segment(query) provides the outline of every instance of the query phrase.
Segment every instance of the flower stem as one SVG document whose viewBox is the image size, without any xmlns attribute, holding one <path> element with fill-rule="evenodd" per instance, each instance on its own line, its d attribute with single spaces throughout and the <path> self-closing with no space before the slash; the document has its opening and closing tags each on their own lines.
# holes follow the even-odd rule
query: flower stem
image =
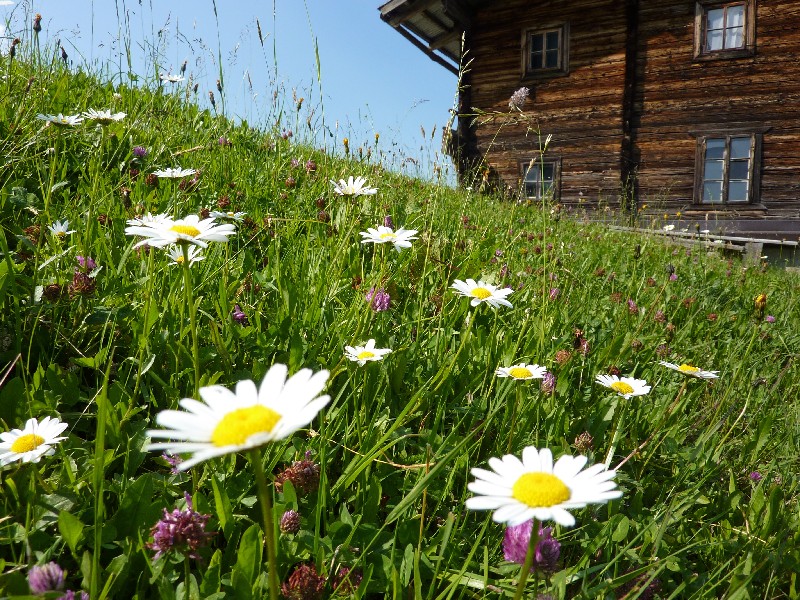
<svg viewBox="0 0 800 600">
<path fill-rule="evenodd" d="M 182 263 L 184 274 L 184 283 L 186 302 L 189 314 L 192 339 L 192 349 L 194 373 L 194 384 L 193 397 L 198 397 L 200 385 L 200 371 L 199 348 L 196 315 L 194 304 L 192 281 L 190 267 L 189 249 L 187 244 L 182 244 L 182 250 L 184 259 Z"/>
<path fill-rule="evenodd" d="M 523 597 L 525 585 L 534 562 L 536 552 L 536 548 L 539 538 L 539 519 L 533 518 L 530 538 L 525 560 L 521 570 L 516 592 L 514 596 L 513 600 L 519 600 Z"/>
<path fill-rule="evenodd" d="M 517 420 L 517 414 L 522 403 L 522 386 L 521 382 L 515 382 L 516 391 L 515 400 L 511 421 L 511 430 L 509 435 L 506 453 L 510 453 L 512 447 L 515 431 L 515 427 Z M 537 420 L 537 426 L 538 424 L 538 418 Z"/>
<path fill-rule="evenodd" d="M 190 559 L 188 555 L 184 557 L 184 584 L 185 600 L 190 600 L 191 585 L 190 580 L 191 574 Z"/>
<path fill-rule="evenodd" d="M 276 555 L 273 512 L 270 489 L 268 489 L 261 456 L 257 448 L 249 451 L 249 457 L 253 467 L 260 499 L 265 537 L 265 543 L 267 551 L 269 588 L 271 600 L 278 600 L 277 560 Z"/>
<path fill-rule="evenodd" d="M 604 461 L 606 468 L 609 468 L 619 438 L 621 427 L 625 414 L 625 409 L 628 403 L 624 398 L 620 401 L 623 405 L 618 418 L 617 418 L 613 428 L 610 445 Z"/>
</svg>

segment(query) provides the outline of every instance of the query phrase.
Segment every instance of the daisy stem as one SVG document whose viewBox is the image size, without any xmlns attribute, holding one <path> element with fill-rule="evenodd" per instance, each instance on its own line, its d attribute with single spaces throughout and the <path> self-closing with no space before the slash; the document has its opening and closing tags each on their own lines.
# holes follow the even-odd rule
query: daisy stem
<svg viewBox="0 0 800 600">
<path fill-rule="evenodd" d="M 523 597 L 525 585 L 530 572 L 533 565 L 536 553 L 536 548 L 539 538 L 539 519 L 533 518 L 530 538 L 525 560 L 520 573 L 518 584 L 513 600 L 519 600 Z"/>
<path fill-rule="evenodd" d="M 625 415 L 625 409 L 628 403 L 625 399 L 622 399 L 623 405 L 618 417 L 613 427 L 611 438 L 611 443 L 610 445 L 604 461 L 606 468 L 610 468 L 610 464 L 619 438 L 621 426 Z"/>
<path fill-rule="evenodd" d="M 269 588 L 271 600 L 278 600 L 277 560 L 276 556 L 273 512 L 270 489 L 268 489 L 261 456 L 257 449 L 253 449 L 249 453 L 250 462 L 252 463 L 258 490 L 262 512 L 262 517 L 264 525 L 265 543 L 267 551 Z"/>
<path fill-rule="evenodd" d="M 515 427 L 517 420 L 517 414 L 522 401 L 522 386 L 520 382 L 516 382 L 516 393 L 515 404 L 514 404 L 511 422 L 511 429 L 506 450 L 506 453 L 510 453 L 513 442 L 515 431 Z"/>
<path fill-rule="evenodd" d="M 184 259 L 182 263 L 184 274 L 184 283 L 186 300 L 186 304 L 189 312 L 190 324 L 192 339 L 192 351 L 194 371 L 194 397 L 198 397 L 200 385 L 200 372 L 199 349 L 196 315 L 194 304 L 192 281 L 190 267 L 189 248 L 187 244 L 182 244 L 182 251 Z"/>
</svg>

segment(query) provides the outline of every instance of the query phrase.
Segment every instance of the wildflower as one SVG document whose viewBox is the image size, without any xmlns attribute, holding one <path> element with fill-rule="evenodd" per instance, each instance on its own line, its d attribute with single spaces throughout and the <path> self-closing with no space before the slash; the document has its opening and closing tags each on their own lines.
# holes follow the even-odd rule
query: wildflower
<svg viewBox="0 0 800 600">
<path fill-rule="evenodd" d="M 489 464 L 494 471 L 474 468 L 470 471 L 477 479 L 468 485 L 468 489 L 477 495 L 466 500 L 466 508 L 474 510 L 494 510 L 493 520 L 515 526 L 535 518 L 541 521 L 550 519 L 563 526 L 574 526 L 575 520 L 567 509 L 582 508 L 591 503 L 605 503 L 622 495 L 612 480 L 617 473 L 600 463 L 582 471 L 587 461 L 587 456 L 562 455 L 554 465 L 551 451 L 546 448 L 541 450 L 531 446 L 523 449 L 522 460 L 512 455 L 506 455 L 502 458 L 489 458 Z"/>
<path fill-rule="evenodd" d="M 755 310 L 757 315 L 760 317 L 762 316 L 766 307 L 767 301 L 767 294 L 762 293 L 757 295 L 754 301 Z"/>
<path fill-rule="evenodd" d="M 776 319 L 773 315 L 768 315 L 765 317 L 765 321 L 768 323 L 773 323 L 777 320 Z"/>
<path fill-rule="evenodd" d="M 510 110 L 521 110 L 523 106 L 527 100 L 530 92 L 529 88 L 525 87 L 521 87 L 512 94 L 510 98 L 508 106 Z"/>
<path fill-rule="evenodd" d="M 164 509 L 162 518 L 152 528 L 153 542 L 146 544 L 149 549 L 156 550 L 155 559 L 172 550 L 182 552 L 191 558 L 197 559 L 201 558 L 197 551 L 202 547 L 206 545 L 214 533 L 206 532 L 205 528 L 211 515 L 199 513 L 193 509 L 191 496 L 184 491 L 184 496 L 187 507 L 183 510 L 175 509 L 170 513 Z"/>
<path fill-rule="evenodd" d="M 527 365 L 523 363 L 509 367 L 498 367 L 495 372 L 498 377 L 511 378 L 517 380 L 521 380 L 542 379 L 547 372 L 545 367 L 542 367 L 536 364 Z"/>
<path fill-rule="evenodd" d="M 763 476 L 758 471 L 754 471 L 749 474 L 749 479 L 754 482 L 757 483 L 763 479 Z"/>
<path fill-rule="evenodd" d="M 171 264 L 181 265 L 186 261 L 186 256 L 182 245 L 175 244 L 171 246 L 167 252 L 167 256 L 171 259 Z M 187 249 L 188 261 L 189 265 L 202 261 L 205 258 L 202 254 L 202 249 L 194 245 L 189 245 Z"/>
<path fill-rule="evenodd" d="M 685 374 L 685 375 L 703 379 L 717 379 L 719 371 L 706 371 L 686 363 L 680 365 L 676 365 L 665 361 L 658 361 L 661 365 Z"/>
<path fill-rule="evenodd" d="M 675 229 L 675 225 L 673 224 L 669 224 L 662 227 L 663 230 L 669 232 L 667 231 L 671 231 Z"/>
<path fill-rule="evenodd" d="M 673 282 L 678 280 L 678 275 L 675 273 L 673 273 L 669 275 L 669 281 Z"/>
<path fill-rule="evenodd" d="M 176 83 L 181 82 L 185 79 L 181 75 L 163 74 L 163 73 L 159 75 L 159 80 L 162 82 Z"/>
<path fill-rule="evenodd" d="M 662 323 L 666 322 L 666 318 L 665 313 L 661 310 L 656 310 L 653 317 L 656 322 Z"/>
<path fill-rule="evenodd" d="M 178 466 L 184 461 L 181 457 L 167 453 L 163 453 L 161 457 L 163 459 L 171 466 L 170 472 L 174 475 L 179 473 Z"/>
<path fill-rule="evenodd" d="M 363 579 L 363 573 L 361 569 L 345 566 L 341 566 L 338 570 L 334 579 L 333 588 L 338 594 L 347 596 L 354 594 L 359 587 Z"/>
<path fill-rule="evenodd" d="M 559 297 L 560 293 L 560 292 L 559 288 L 551 288 L 549 292 L 549 299 L 551 300 L 555 300 Z"/>
<path fill-rule="evenodd" d="M 375 340 L 371 339 L 363 346 L 345 346 L 345 351 L 346 357 L 352 361 L 357 362 L 359 366 L 364 366 L 369 361 L 381 361 L 385 355 L 391 353 L 391 349 L 387 349 L 375 348 Z"/>
<path fill-rule="evenodd" d="M 390 229 L 394 229 L 395 226 L 392 218 L 391 215 L 386 215 L 383 222 L 383 226 Z"/>
<path fill-rule="evenodd" d="M 316 163 L 314 160 L 310 159 L 306 162 L 305 167 L 307 174 L 309 174 L 316 171 L 317 167 Z"/>
<path fill-rule="evenodd" d="M 235 224 L 216 224 L 214 219 L 210 218 L 201 220 L 197 215 L 190 215 L 182 219 L 174 221 L 168 217 L 157 218 L 153 221 L 127 227 L 125 231 L 127 235 L 143 236 L 145 239 L 135 244 L 134 249 L 146 244 L 155 247 L 162 247 L 172 244 L 194 244 L 203 248 L 207 247 L 209 242 L 227 242 L 227 238 L 235 233 Z"/>
<path fill-rule="evenodd" d="M 232 144 L 230 140 L 225 136 L 223 134 L 218 140 L 218 144 L 223 147 L 230 147 Z"/>
<path fill-rule="evenodd" d="M 553 394 L 556 388 L 557 378 L 553 373 L 546 371 L 542 377 L 542 381 L 540 385 L 540 391 L 545 394 Z"/>
<path fill-rule="evenodd" d="M 639 314 L 639 309 L 636 303 L 632 299 L 628 298 L 627 301 L 628 310 L 630 314 L 635 315 Z"/>
<path fill-rule="evenodd" d="M 42 30 L 41 23 L 42 16 L 40 13 L 36 13 L 34 19 L 33 25 L 32 28 L 34 32 L 38 34 Z"/>
<path fill-rule="evenodd" d="M 296 534 L 300 529 L 301 525 L 300 516 L 298 512 L 294 510 L 287 510 L 282 516 L 280 520 L 279 527 L 280 531 L 285 534 Z"/>
<path fill-rule="evenodd" d="M 70 298 L 74 298 L 76 296 L 90 296 L 95 292 L 96 286 L 96 280 L 89 274 L 76 268 L 73 274 L 73 278 L 67 289 Z"/>
<path fill-rule="evenodd" d="M 162 170 L 155 170 L 152 174 L 159 178 L 183 178 L 192 175 L 196 174 L 196 169 L 185 169 L 178 167 L 176 168 L 169 168 Z"/>
<path fill-rule="evenodd" d="M 476 306 L 482 302 L 485 302 L 495 309 L 501 305 L 511 308 L 514 306 L 505 298 L 514 291 L 510 288 L 505 288 L 501 289 L 493 285 L 484 282 L 471 279 L 464 281 L 456 279 L 451 286 L 455 291 L 463 296 L 471 298 L 471 306 Z"/>
<path fill-rule="evenodd" d="M 621 396 L 626 399 L 636 396 L 645 395 L 649 393 L 651 388 L 646 381 L 628 377 L 621 378 L 616 375 L 609 375 L 599 374 L 594 381 L 616 392 Z"/>
<path fill-rule="evenodd" d="M 365 295 L 366 301 L 370 303 L 370 307 L 376 312 L 382 312 L 387 310 L 390 308 L 391 298 L 389 294 L 382 288 L 375 289 L 373 286 Z"/>
<path fill-rule="evenodd" d="M 399 252 L 404 248 L 410 248 L 412 240 L 417 239 L 416 234 L 418 230 L 406 230 L 402 227 L 395 232 L 389 227 L 381 225 L 376 228 L 368 228 L 367 232 L 359 232 L 363 239 L 361 244 L 373 243 L 377 244 L 390 243 L 394 244 L 394 249 Z"/>
<path fill-rule="evenodd" d="M 148 153 L 148 149 L 142 146 L 135 146 L 132 150 L 133 156 L 137 158 L 144 158 Z"/>
<path fill-rule="evenodd" d="M 148 430 L 149 437 L 179 440 L 148 444 L 148 450 L 167 450 L 172 453 L 192 452 L 192 457 L 181 463 L 178 470 L 185 470 L 200 462 L 214 457 L 254 448 L 286 437 L 311 422 L 331 398 L 327 395 L 317 396 L 325 385 L 329 374 L 326 369 L 313 374 L 310 369 L 303 369 L 287 379 L 287 366 L 275 363 L 267 372 L 259 389 L 252 380 L 244 380 L 237 383 L 235 392 L 219 385 L 200 387 L 200 395 L 204 403 L 186 397 L 179 402 L 186 411 L 164 410 L 157 415 L 156 421 L 167 430 Z"/>
<path fill-rule="evenodd" d="M 321 600 L 327 582 L 326 577 L 317 573 L 316 566 L 312 563 L 308 564 L 304 563 L 296 566 L 286 583 L 282 584 L 281 589 L 281 594 L 288 600 Z"/>
<path fill-rule="evenodd" d="M 572 352 L 567 350 L 560 350 L 555 353 L 555 360 L 558 364 L 563 366 L 565 364 L 570 360 L 572 356 Z"/>
<path fill-rule="evenodd" d="M 296 179 L 294 177 L 290 176 L 286 178 L 285 183 L 285 187 L 290 188 L 295 187 L 296 183 Z"/>
<path fill-rule="evenodd" d="M 294 461 L 291 466 L 287 468 L 276 476 L 275 483 L 276 488 L 279 492 L 283 492 L 283 485 L 286 481 L 290 482 L 300 496 L 305 496 L 317 490 L 319 485 L 320 477 L 320 465 L 312 460 L 312 454 L 310 450 L 306 451 L 304 459 L 298 461 Z"/>
<path fill-rule="evenodd" d="M 209 215 L 212 218 L 216 219 L 229 220 L 237 222 L 242 222 L 247 214 L 246 212 L 237 212 L 229 211 L 225 212 L 217 211 L 211 211 Z"/>
<path fill-rule="evenodd" d="M 83 119 L 80 115 L 76 115 L 66 116 L 60 113 L 58 115 L 44 114 L 37 114 L 37 119 L 45 121 L 50 124 L 62 127 L 70 127 L 78 125 L 82 123 Z"/>
<path fill-rule="evenodd" d="M 671 352 L 671 350 L 668 345 L 664 344 L 659 344 L 656 348 L 655 352 L 657 356 L 662 357 L 668 356 Z"/>
<path fill-rule="evenodd" d="M 42 293 L 42 297 L 46 300 L 50 302 L 57 302 L 63 297 L 65 290 L 65 286 L 57 283 L 51 283 L 43 287 Z"/>
<path fill-rule="evenodd" d="M 330 181 L 333 186 L 336 193 L 341 196 L 350 196 L 373 195 L 377 193 L 377 189 L 366 186 L 366 179 L 360 176 L 355 179 L 351 176 L 350 176 L 347 181 L 340 179 L 338 183 L 332 180 Z"/>
<path fill-rule="evenodd" d="M 61 240 L 65 238 L 67 235 L 77 232 L 74 230 L 69 230 L 69 223 L 68 219 L 63 221 L 55 221 L 52 225 L 48 226 L 48 229 L 53 236 Z"/>
<path fill-rule="evenodd" d="M 109 110 L 100 111 L 93 109 L 83 112 L 83 118 L 95 121 L 102 125 L 106 125 L 111 123 L 120 121 L 126 117 L 126 113 L 122 112 L 113 113 Z"/>
<path fill-rule="evenodd" d="M 97 265 L 95 261 L 90 257 L 85 257 L 77 254 L 76 259 L 80 267 L 86 271 L 90 272 L 96 269 Z"/>
<path fill-rule="evenodd" d="M 573 445 L 579 452 L 586 452 L 593 449 L 593 437 L 588 431 L 584 431 L 575 438 Z"/>
<path fill-rule="evenodd" d="M 51 592 L 64 590 L 65 582 L 64 572 L 58 564 L 52 561 L 44 565 L 31 567 L 27 576 L 29 587 L 32 594 L 41 595 Z"/>
<path fill-rule="evenodd" d="M 515 526 L 506 527 L 503 543 L 503 551 L 505 560 L 524 566 L 532 532 L 532 522 L 530 520 Z M 535 550 L 534 560 L 530 571 L 539 570 L 551 574 L 557 570 L 557 564 L 560 554 L 561 545 L 552 535 L 552 527 L 540 528 Z"/>
<path fill-rule="evenodd" d="M 44 456 L 49 456 L 55 453 L 54 445 L 67 437 L 59 435 L 67 428 L 67 424 L 56 419 L 48 416 L 43 418 L 40 423 L 36 418 L 28 419 L 23 430 L 16 429 L 0 433 L 0 467 L 19 460 L 24 463 L 38 462 Z"/>
</svg>

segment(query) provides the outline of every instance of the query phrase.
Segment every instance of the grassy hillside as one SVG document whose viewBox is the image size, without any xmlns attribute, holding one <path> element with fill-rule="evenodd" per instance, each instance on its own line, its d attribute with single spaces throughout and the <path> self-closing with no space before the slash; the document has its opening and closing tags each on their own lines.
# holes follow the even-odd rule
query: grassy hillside
<svg viewBox="0 0 800 600">
<path fill-rule="evenodd" d="M 92 598 L 268 598 L 270 562 L 286 597 L 499 598 L 514 595 L 521 567 L 503 559 L 504 527 L 487 512 L 466 509 L 472 468 L 489 469 L 488 460 L 535 446 L 614 467 L 621 498 L 572 511 L 577 525 L 552 529 L 561 549 L 555 563 L 539 566 L 527 582 L 527 597 L 580 598 L 796 598 L 800 555 L 798 496 L 800 421 L 798 278 L 765 265 L 747 268 L 740 261 L 576 222 L 557 206 L 532 206 L 396 176 L 368 158 L 344 160 L 299 144 L 287 133 L 298 125 L 290 106 L 269 132 L 226 121 L 186 103 L 181 83 L 148 91 L 105 84 L 89 74 L 5 56 L 0 63 L 0 253 L 0 419 L 6 432 L 50 416 L 67 424 L 51 455 L 26 463 L 13 452 L 0 472 L 0 596 L 27 596 L 32 567 L 54 561 L 66 570 L 65 589 L 90 593 Z M 330 372 L 324 392 L 332 398 L 310 424 L 254 453 L 229 453 L 178 472 L 174 458 L 147 449 L 147 430 L 162 428 L 155 416 L 205 387 L 261 379 L 274 364 Z M 245 212 L 226 242 L 209 242 L 201 262 L 173 264 L 166 248 L 134 246 L 144 238 L 127 234 L 128 220 L 164 213 L 175 219 L 214 212 Z M 471 305 L 450 286 L 469 278 L 512 289 L 508 306 Z M 419 231 L 408 249 L 362 242 L 361 233 L 389 218 L 395 226 Z M 37 119 L 37 113 L 77 115 L 91 109 L 126 113 L 120 121 L 61 126 Z M 646 379 L 650 393 L 626 399 L 594 381 L 601 374 Z M 270 560 L 262 542 L 265 493 L 256 481 L 263 466 L 275 524 L 277 558 Z M 166 511 L 191 528 L 182 545 L 171 547 L 156 524 Z M 552 377 L 528 380 L 498 377 L 495 370 L 522 364 L 541 364 Z M 375 195 L 338 195 L 330 181 L 363 175 Z M 361 366 L 344 350 L 370 341 L 392 353 Z M 691 378 L 661 365 L 659 360 L 719 372 L 717 380 Z M 198 172 L 182 178 L 155 177 L 154 171 L 181 166 Z M 70 224 L 59 237 L 48 228 L 65 219 Z"/>
</svg>

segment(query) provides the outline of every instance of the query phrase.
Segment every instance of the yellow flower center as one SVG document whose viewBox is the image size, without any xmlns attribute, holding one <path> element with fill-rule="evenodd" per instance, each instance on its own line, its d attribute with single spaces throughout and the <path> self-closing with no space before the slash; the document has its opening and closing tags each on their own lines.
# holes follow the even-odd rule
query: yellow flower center
<svg viewBox="0 0 800 600">
<path fill-rule="evenodd" d="M 26 434 L 19 437 L 13 442 L 10 448 L 12 452 L 19 454 L 32 451 L 45 442 L 44 438 L 38 435 L 32 433 L 30 434 Z"/>
<path fill-rule="evenodd" d="M 559 478 L 551 474 L 539 472 L 534 472 L 521 475 L 512 488 L 512 496 L 517 500 L 531 507 L 549 507 L 569 500 L 571 496 L 571 491 Z"/>
<path fill-rule="evenodd" d="M 626 383 L 621 381 L 616 381 L 618 382 L 613 382 L 610 386 L 611 389 L 617 392 L 622 395 L 630 394 L 634 392 L 633 387 Z"/>
<path fill-rule="evenodd" d="M 254 434 L 271 432 L 282 417 L 279 413 L 267 407 L 260 405 L 234 410 L 224 416 L 216 426 L 211 436 L 211 440 L 214 445 L 220 447 L 243 444 Z"/>
<path fill-rule="evenodd" d="M 512 367 L 508 372 L 511 377 L 518 379 L 523 379 L 531 377 L 533 374 L 530 370 L 524 367 Z"/>
<path fill-rule="evenodd" d="M 230 211 L 226 213 L 229 218 L 233 218 L 235 215 L 235 213 L 231 211 Z"/>
<path fill-rule="evenodd" d="M 366 350 L 361 352 L 356 357 L 360 360 L 367 359 L 375 357 L 375 355 L 373 352 L 367 351 Z"/>
<path fill-rule="evenodd" d="M 487 289 L 482 287 L 476 287 L 471 291 L 471 295 L 481 300 L 484 300 L 489 297 L 493 294 Z"/>
<path fill-rule="evenodd" d="M 201 233 L 199 229 L 191 225 L 187 225 L 175 224 L 169 229 L 179 234 L 187 235 L 191 237 L 196 237 Z"/>
<path fill-rule="evenodd" d="M 182 255 L 175 257 L 175 262 L 179 264 L 180 264 L 184 263 L 185 259 L 186 258 Z"/>
<path fill-rule="evenodd" d="M 66 237 L 66 232 L 64 231 L 56 231 L 55 234 L 58 238 L 62 239 Z"/>
<path fill-rule="evenodd" d="M 387 239 L 393 239 L 397 236 L 393 233 L 384 233 L 379 235 L 380 239 L 384 240 Z"/>
<path fill-rule="evenodd" d="M 681 364 L 678 368 L 678 370 L 684 373 L 694 374 L 700 371 L 700 369 L 691 365 L 687 364 Z"/>
</svg>

